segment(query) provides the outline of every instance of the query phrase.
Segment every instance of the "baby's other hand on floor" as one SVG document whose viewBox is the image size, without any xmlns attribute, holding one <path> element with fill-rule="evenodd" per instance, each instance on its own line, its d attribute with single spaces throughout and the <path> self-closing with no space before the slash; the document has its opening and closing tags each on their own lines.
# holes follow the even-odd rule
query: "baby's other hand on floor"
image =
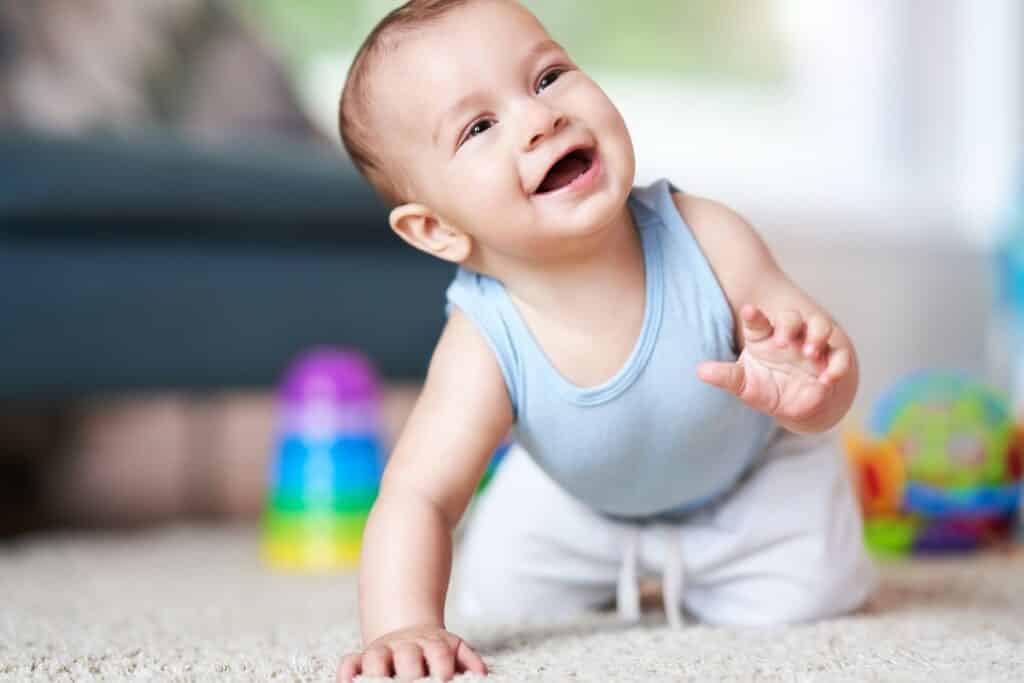
<svg viewBox="0 0 1024 683">
<path fill-rule="evenodd" d="M 348 683 L 360 674 L 370 677 L 395 677 L 401 680 L 416 680 L 427 676 L 447 682 L 459 673 L 469 672 L 486 675 L 487 668 L 480 656 L 461 638 L 441 628 L 432 626 L 421 626 L 395 631 L 382 636 L 371 643 L 361 652 L 346 655 L 340 663 L 337 678 L 338 683 Z"/>
<path fill-rule="evenodd" d="M 827 402 L 836 383 L 851 370 L 853 359 L 850 348 L 832 346 L 830 342 L 835 326 L 831 320 L 820 314 L 805 316 L 796 311 L 782 311 L 771 318 L 757 306 L 744 305 L 741 314 L 745 343 L 743 351 L 735 363 L 705 362 L 698 367 L 698 375 L 704 381 L 732 393 L 755 409 L 784 421 L 800 421 L 815 415 Z"/>
</svg>

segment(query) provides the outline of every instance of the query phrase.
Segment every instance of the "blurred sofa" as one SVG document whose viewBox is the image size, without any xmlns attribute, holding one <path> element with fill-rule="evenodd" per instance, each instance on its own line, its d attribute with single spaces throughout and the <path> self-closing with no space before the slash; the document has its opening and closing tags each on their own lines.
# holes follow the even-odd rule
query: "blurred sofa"
<svg viewBox="0 0 1024 683">
<path fill-rule="evenodd" d="M 247 146 L 200 147 L 163 134 L 77 140 L 0 134 L 0 398 L 61 397 L 100 391 L 272 385 L 290 357 L 316 344 L 346 345 L 365 350 L 389 379 L 421 378 L 443 321 L 443 295 L 452 267 L 406 248 L 386 227 L 386 210 L 340 154 L 329 148 L 255 142 Z M 990 260 L 982 251 L 944 241 L 880 240 L 878 231 L 835 225 L 851 217 L 751 215 L 785 269 L 847 327 L 860 349 L 863 382 L 858 404 L 863 408 L 898 375 L 924 366 L 958 367 L 983 376 L 989 367 L 986 340 L 990 294 Z M 794 222 L 828 227 L 816 233 L 791 228 Z M 936 234 L 952 234 L 949 225 L 935 225 Z"/>
<path fill-rule="evenodd" d="M 340 154 L 329 148 L 257 141 L 247 145 L 199 146 L 161 132 L 124 137 L 57 138 L 0 130 L 0 400 L 39 397 L 59 399 L 96 392 L 176 388 L 268 386 L 274 383 L 285 364 L 302 349 L 323 344 L 351 346 L 367 352 L 387 378 L 421 377 L 443 321 L 443 292 L 452 268 L 404 248 L 387 227 L 386 210 Z"/>
</svg>

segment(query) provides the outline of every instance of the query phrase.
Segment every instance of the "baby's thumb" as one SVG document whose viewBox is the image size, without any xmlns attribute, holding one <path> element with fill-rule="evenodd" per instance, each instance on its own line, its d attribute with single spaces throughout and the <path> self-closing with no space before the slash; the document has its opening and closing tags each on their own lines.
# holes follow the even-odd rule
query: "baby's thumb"
<svg viewBox="0 0 1024 683">
<path fill-rule="evenodd" d="M 745 374 L 743 366 L 737 363 L 713 362 L 702 362 L 697 369 L 698 377 L 705 382 L 730 392 L 738 396 L 742 394 L 745 384 Z"/>
</svg>

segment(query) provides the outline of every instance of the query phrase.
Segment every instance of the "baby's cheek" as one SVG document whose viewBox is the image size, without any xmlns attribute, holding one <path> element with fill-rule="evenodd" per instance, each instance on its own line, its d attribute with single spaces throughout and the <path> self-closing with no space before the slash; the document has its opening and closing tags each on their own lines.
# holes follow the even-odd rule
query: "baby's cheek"
<svg viewBox="0 0 1024 683">
<path fill-rule="evenodd" d="M 509 208 L 509 191 L 506 184 L 500 182 L 492 176 L 482 174 L 474 178 L 468 179 L 456 200 L 472 214 L 472 218 L 476 221 L 488 220 L 493 221 Z"/>
<path fill-rule="evenodd" d="M 635 158 L 632 140 L 625 122 L 618 111 L 611 102 L 607 102 L 605 107 L 594 107 L 594 121 L 595 131 L 600 137 L 600 143 L 603 149 L 602 156 L 606 162 L 616 168 L 608 170 L 620 171 L 624 177 L 624 181 L 632 185 L 635 168 Z"/>
<path fill-rule="evenodd" d="M 444 177 L 439 177 L 435 180 L 443 186 L 443 191 L 447 196 L 446 204 L 455 208 L 457 213 L 475 215 L 481 207 L 494 202 L 495 196 L 495 180 L 493 170 L 478 164 L 468 166 L 457 173 Z"/>
</svg>

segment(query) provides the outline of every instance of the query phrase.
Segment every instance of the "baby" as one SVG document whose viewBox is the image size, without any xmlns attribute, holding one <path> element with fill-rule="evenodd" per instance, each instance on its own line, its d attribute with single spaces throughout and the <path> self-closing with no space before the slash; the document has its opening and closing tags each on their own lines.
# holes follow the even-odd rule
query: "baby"
<svg viewBox="0 0 1024 683">
<path fill-rule="evenodd" d="M 685 615 L 716 624 L 773 624 L 828 618 L 863 604 L 874 578 L 861 541 L 861 522 L 838 448 L 824 433 L 845 416 L 859 383 L 855 350 L 843 330 L 781 271 L 754 230 L 729 208 L 679 190 L 665 181 L 634 189 L 635 155 L 625 123 L 607 95 L 515 0 L 413 0 L 390 14 L 373 31 L 354 61 L 341 99 L 340 126 L 346 149 L 369 181 L 393 206 L 390 227 L 411 246 L 460 266 L 447 294 L 449 317 L 430 364 L 425 386 L 389 461 L 366 531 L 359 578 L 363 650 L 343 658 L 337 676 L 451 677 L 458 672 L 487 672 L 479 653 L 444 626 L 453 551 L 452 536 L 497 445 L 512 431 L 517 445 L 476 507 L 460 551 L 451 604 L 461 614 L 496 620 L 562 616 L 615 602 L 624 618 L 638 616 L 637 573 L 660 572 L 668 621 L 677 626 Z"/>
</svg>

